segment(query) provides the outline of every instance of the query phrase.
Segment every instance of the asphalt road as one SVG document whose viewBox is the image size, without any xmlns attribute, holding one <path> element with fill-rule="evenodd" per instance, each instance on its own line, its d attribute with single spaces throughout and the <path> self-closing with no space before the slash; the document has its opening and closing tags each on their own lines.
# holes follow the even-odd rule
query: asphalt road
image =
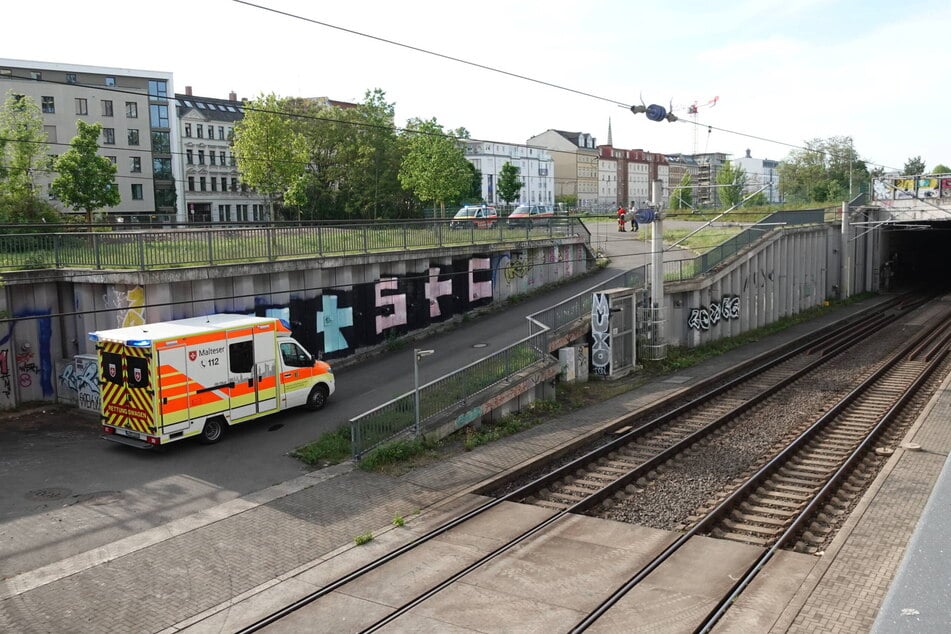
<svg viewBox="0 0 951 634">
<path fill-rule="evenodd" d="M 96 420 L 59 407 L 38 411 L 0 422 L 0 562 L 4 562 L 0 577 L 7 577 L 89 550 L 298 476 L 308 469 L 288 454 L 297 447 L 347 423 L 351 418 L 413 389 L 413 346 L 436 350 L 420 362 L 421 385 L 488 355 L 529 334 L 526 316 L 583 291 L 604 280 L 647 262 L 649 244 L 617 231 L 613 222 L 591 223 L 592 244 L 612 257 L 612 265 L 589 277 L 566 284 L 480 318 L 463 322 L 460 327 L 336 372 L 337 391 L 322 412 L 289 411 L 234 428 L 223 441 L 210 447 L 191 442 L 176 443 L 161 451 L 144 451 L 101 440 Z M 667 253 L 665 259 L 684 257 L 684 253 Z"/>
</svg>

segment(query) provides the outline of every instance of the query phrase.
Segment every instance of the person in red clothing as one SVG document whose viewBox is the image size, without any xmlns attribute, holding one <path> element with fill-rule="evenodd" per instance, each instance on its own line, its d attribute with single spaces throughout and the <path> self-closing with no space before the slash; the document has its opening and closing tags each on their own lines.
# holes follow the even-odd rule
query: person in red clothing
<svg viewBox="0 0 951 634">
<path fill-rule="evenodd" d="M 626 212 L 623 206 L 619 205 L 617 210 L 618 226 L 618 232 L 625 232 L 626 216 Z"/>
</svg>

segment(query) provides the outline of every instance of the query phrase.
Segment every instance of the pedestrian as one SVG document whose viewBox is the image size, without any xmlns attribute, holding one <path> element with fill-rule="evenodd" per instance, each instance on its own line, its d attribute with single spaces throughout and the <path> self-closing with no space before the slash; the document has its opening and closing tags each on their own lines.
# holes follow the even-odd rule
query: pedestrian
<svg viewBox="0 0 951 634">
<path fill-rule="evenodd" d="M 625 232 L 626 216 L 626 212 L 623 206 L 619 205 L 617 210 L 618 226 L 618 232 Z"/>
<path fill-rule="evenodd" d="M 632 201 L 631 207 L 631 211 L 629 212 L 632 232 L 637 232 L 639 229 L 639 224 L 636 217 L 636 207 Z"/>
</svg>

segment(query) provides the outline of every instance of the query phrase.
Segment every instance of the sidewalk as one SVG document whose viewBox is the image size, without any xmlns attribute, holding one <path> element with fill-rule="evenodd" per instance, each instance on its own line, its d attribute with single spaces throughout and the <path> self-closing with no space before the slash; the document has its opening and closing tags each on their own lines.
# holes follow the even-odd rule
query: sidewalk
<svg viewBox="0 0 951 634">
<path fill-rule="evenodd" d="M 391 529 L 394 516 L 428 518 L 445 499 L 463 494 L 487 478 L 518 466 L 525 460 L 550 451 L 618 417 L 672 395 L 710 375 L 736 365 L 771 348 L 877 302 L 869 300 L 739 349 L 675 375 L 665 377 L 592 407 L 553 420 L 528 431 L 396 478 L 363 472 L 345 464 L 312 473 L 111 544 L 0 582 L 0 630 L 24 632 L 159 632 L 172 632 L 226 613 L 240 601 L 256 597 L 266 590 L 271 603 L 280 598 L 290 602 L 304 590 L 292 581 L 295 573 L 306 570 L 329 554 L 354 547 L 354 536 Z M 264 615 L 247 613 L 242 625 Z"/>
</svg>

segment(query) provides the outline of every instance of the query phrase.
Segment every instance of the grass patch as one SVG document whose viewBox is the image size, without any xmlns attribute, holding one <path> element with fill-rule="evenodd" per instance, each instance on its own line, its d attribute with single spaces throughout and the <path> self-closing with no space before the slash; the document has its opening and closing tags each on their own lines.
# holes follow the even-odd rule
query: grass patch
<svg viewBox="0 0 951 634">
<path fill-rule="evenodd" d="M 356 545 L 363 545 L 372 541 L 374 537 L 373 536 L 372 532 L 367 532 L 354 537 L 354 541 Z"/>
<path fill-rule="evenodd" d="M 552 416 L 559 414 L 562 409 L 561 403 L 556 399 L 555 401 L 535 401 L 525 409 L 506 416 L 497 422 L 485 423 L 479 429 L 466 428 L 464 445 L 466 452 L 477 447 L 522 432 L 543 422 Z"/>
<path fill-rule="evenodd" d="M 343 462 L 351 458 L 351 439 L 349 425 L 332 432 L 325 433 L 316 440 L 297 448 L 290 455 L 310 466 L 319 468 Z"/>
<path fill-rule="evenodd" d="M 395 515 L 392 521 L 392 525 L 396 527 L 403 527 L 405 524 L 405 518 L 400 515 Z"/>
</svg>

